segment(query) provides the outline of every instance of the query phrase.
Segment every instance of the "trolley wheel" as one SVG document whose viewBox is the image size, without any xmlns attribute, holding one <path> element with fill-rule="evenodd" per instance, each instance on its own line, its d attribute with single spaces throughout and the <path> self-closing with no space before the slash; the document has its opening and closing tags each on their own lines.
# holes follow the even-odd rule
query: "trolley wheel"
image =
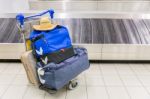
<svg viewBox="0 0 150 99">
<path fill-rule="evenodd" d="M 39 89 L 44 90 L 50 94 L 54 94 L 58 91 L 57 90 L 51 89 L 41 85 L 40 84 Z"/>
<path fill-rule="evenodd" d="M 50 89 L 46 91 L 50 94 L 56 94 L 57 91 L 56 90 L 52 90 Z"/>
<path fill-rule="evenodd" d="M 74 81 L 70 81 L 68 85 L 68 89 L 71 90 L 75 89 L 78 85 L 79 84 L 77 80 L 72 80 Z"/>
</svg>

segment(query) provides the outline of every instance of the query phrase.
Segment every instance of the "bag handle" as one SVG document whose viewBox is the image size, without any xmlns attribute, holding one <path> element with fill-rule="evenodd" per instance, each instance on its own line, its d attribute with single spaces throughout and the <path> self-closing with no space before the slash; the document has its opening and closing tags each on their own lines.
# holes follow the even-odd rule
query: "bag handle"
<svg viewBox="0 0 150 99">
<path fill-rule="evenodd" d="M 49 14 L 51 19 L 55 18 L 54 17 L 54 13 L 55 13 L 53 9 L 52 9 L 45 11 L 41 13 L 29 16 L 26 17 L 21 13 L 16 16 L 16 20 L 19 22 L 21 29 L 23 27 L 24 23 L 25 20 L 30 19 L 37 17 L 40 17 L 48 13 Z"/>
</svg>

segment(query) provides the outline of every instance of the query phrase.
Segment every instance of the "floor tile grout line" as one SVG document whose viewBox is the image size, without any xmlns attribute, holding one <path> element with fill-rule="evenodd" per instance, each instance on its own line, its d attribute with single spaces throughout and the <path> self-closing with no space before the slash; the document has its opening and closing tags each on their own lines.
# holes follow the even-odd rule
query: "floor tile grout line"
<svg viewBox="0 0 150 99">
<path fill-rule="evenodd" d="M 12 84 L 13 82 L 13 80 L 14 82 L 18 75 L 17 73 L 16 73 L 10 84 L 10 85 L 14 85 Z"/>
<path fill-rule="evenodd" d="M 130 65 L 129 63 L 129 65 L 130 67 L 136 77 L 141 84 L 142 86 L 146 91 L 149 95 L 150 97 L 150 93 L 146 87 L 139 78 L 135 71 L 133 69 Z"/>
<path fill-rule="evenodd" d="M 8 63 L 4 69 L 4 71 L 3 69 L 0 73 L 2 73 L 9 67 L 10 63 Z"/>
<path fill-rule="evenodd" d="M 44 99 L 46 99 L 46 92 L 44 92 Z"/>
<path fill-rule="evenodd" d="M 41 91 L 44 91 L 44 99 L 46 99 L 46 94 L 50 94 L 51 96 L 51 94 L 44 90 Z M 54 93 L 54 94 L 58 94 L 56 93 L 58 92 Z M 41 90 L 40 88 L 39 90 Z M 66 95 L 65 98 L 66 99 Z"/>
<path fill-rule="evenodd" d="M 86 93 L 87 99 L 89 99 L 88 92 L 87 83 L 86 74 L 84 74 L 85 83 L 86 89 Z"/>
<path fill-rule="evenodd" d="M 67 99 L 67 87 L 65 87 L 66 91 L 65 89 L 66 93 L 65 94 L 65 99 Z"/>
<path fill-rule="evenodd" d="M 6 71 L 7 69 L 8 68 L 10 64 L 8 64 L 8 65 L 4 70 L 0 72 L 0 74 L 15 74 L 13 73 L 4 73 L 5 69 Z M 18 75 L 20 74 L 18 73 L 22 70 L 21 69 L 20 67 L 17 73 L 14 73 Z"/>
<path fill-rule="evenodd" d="M 144 68 L 149 72 L 150 72 L 150 68 L 149 70 L 145 65 L 146 64 L 143 64 Z"/>
<path fill-rule="evenodd" d="M 110 99 L 110 95 L 108 91 L 108 89 L 106 83 L 104 79 L 104 76 L 102 72 L 101 66 L 100 63 L 98 67 L 99 67 L 100 74 L 101 74 L 104 85 L 106 92 L 108 96 L 108 99 Z"/>
<path fill-rule="evenodd" d="M 20 70 L 18 70 L 18 73 L 16 73 L 14 78 L 17 78 L 17 76 L 19 76 L 19 75 L 26 75 L 26 74 L 19 74 L 19 72 L 21 71 L 21 67 Z M 13 82 L 15 79 L 12 80 L 12 82 L 10 83 L 10 85 L 17 85 L 17 84 L 13 84 Z M 27 86 L 30 86 L 30 85 L 27 85 Z M 30 83 L 28 82 L 28 84 Z M 21 63 L 22 64 L 22 63 Z M 27 76 L 26 77 L 27 77 Z M 27 79 L 27 78 L 26 78 Z"/>
<path fill-rule="evenodd" d="M 2 98 L 4 95 L 11 86 L 14 79 L 16 78 L 17 74 L 13 77 L 12 82 L 11 80 L 9 85 L 8 83 L 8 87 L 5 91 L 1 96 Z"/>
<path fill-rule="evenodd" d="M 7 90 L 9 89 L 10 85 L 7 86 L 7 87 L 0 97 L 2 98 L 0 99 L 2 99 Z"/>
<path fill-rule="evenodd" d="M 22 96 L 22 99 L 24 99 L 25 96 L 29 88 L 28 85 L 24 92 Z"/>
<path fill-rule="evenodd" d="M 131 96 L 128 91 L 125 84 L 122 79 L 120 75 L 116 66 L 116 64 L 114 64 L 115 66 L 114 67 L 116 71 L 118 76 L 119 76 L 119 78 L 121 81 L 125 90 L 127 93 L 130 99 L 131 99 Z"/>
<path fill-rule="evenodd" d="M 15 74 L 15 75 L 10 82 L 10 85 L 9 83 L 8 87 L 1 96 L 2 98 L 4 95 L 11 86 L 13 81 L 14 81 L 18 74 Z M 7 68 L 5 69 L 7 69 L 10 64 L 8 64 Z M 20 70 L 21 72 L 21 69 Z M 19 72 L 19 71 L 18 70 L 18 72 Z"/>
</svg>

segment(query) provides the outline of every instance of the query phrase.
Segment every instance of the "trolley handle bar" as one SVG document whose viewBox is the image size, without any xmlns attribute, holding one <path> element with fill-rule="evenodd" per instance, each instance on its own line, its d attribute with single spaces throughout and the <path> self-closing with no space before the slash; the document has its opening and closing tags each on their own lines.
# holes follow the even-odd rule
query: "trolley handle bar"
<svg viewBox="0 0 150 99">
<path fill-rule="evenodd" d="M 20 23 L 20 27 L 22 27 L 24 25 L 24 21 L 27 19 L 30 19 L 35 17 L 39 17 L 44 15 L 48 13 L 49 13 L 51 19 L 55 18 L 54 17 L 54 13 L 55 13 L 53 9 L 49 9 L 51 10 L 48 10 L 44 12 L 34 15 L 28 16 L 26 17 L 22 14 L 21 13 L 16 16 L 16 20 Z"/>
</svg>

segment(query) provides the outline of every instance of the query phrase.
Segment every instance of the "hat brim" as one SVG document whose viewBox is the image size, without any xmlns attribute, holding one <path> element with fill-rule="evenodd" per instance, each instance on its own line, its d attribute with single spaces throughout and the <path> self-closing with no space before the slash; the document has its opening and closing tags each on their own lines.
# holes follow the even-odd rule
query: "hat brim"
<svg viewBox="0 0 150 99">
<path fill-rule="evenodd" d="M 36 30 L 45 31 L 54 29 L 57 25 L 55 24 L 45 24 L 41 25 L 33 25 L 33 29 Z"/>
</svg>

